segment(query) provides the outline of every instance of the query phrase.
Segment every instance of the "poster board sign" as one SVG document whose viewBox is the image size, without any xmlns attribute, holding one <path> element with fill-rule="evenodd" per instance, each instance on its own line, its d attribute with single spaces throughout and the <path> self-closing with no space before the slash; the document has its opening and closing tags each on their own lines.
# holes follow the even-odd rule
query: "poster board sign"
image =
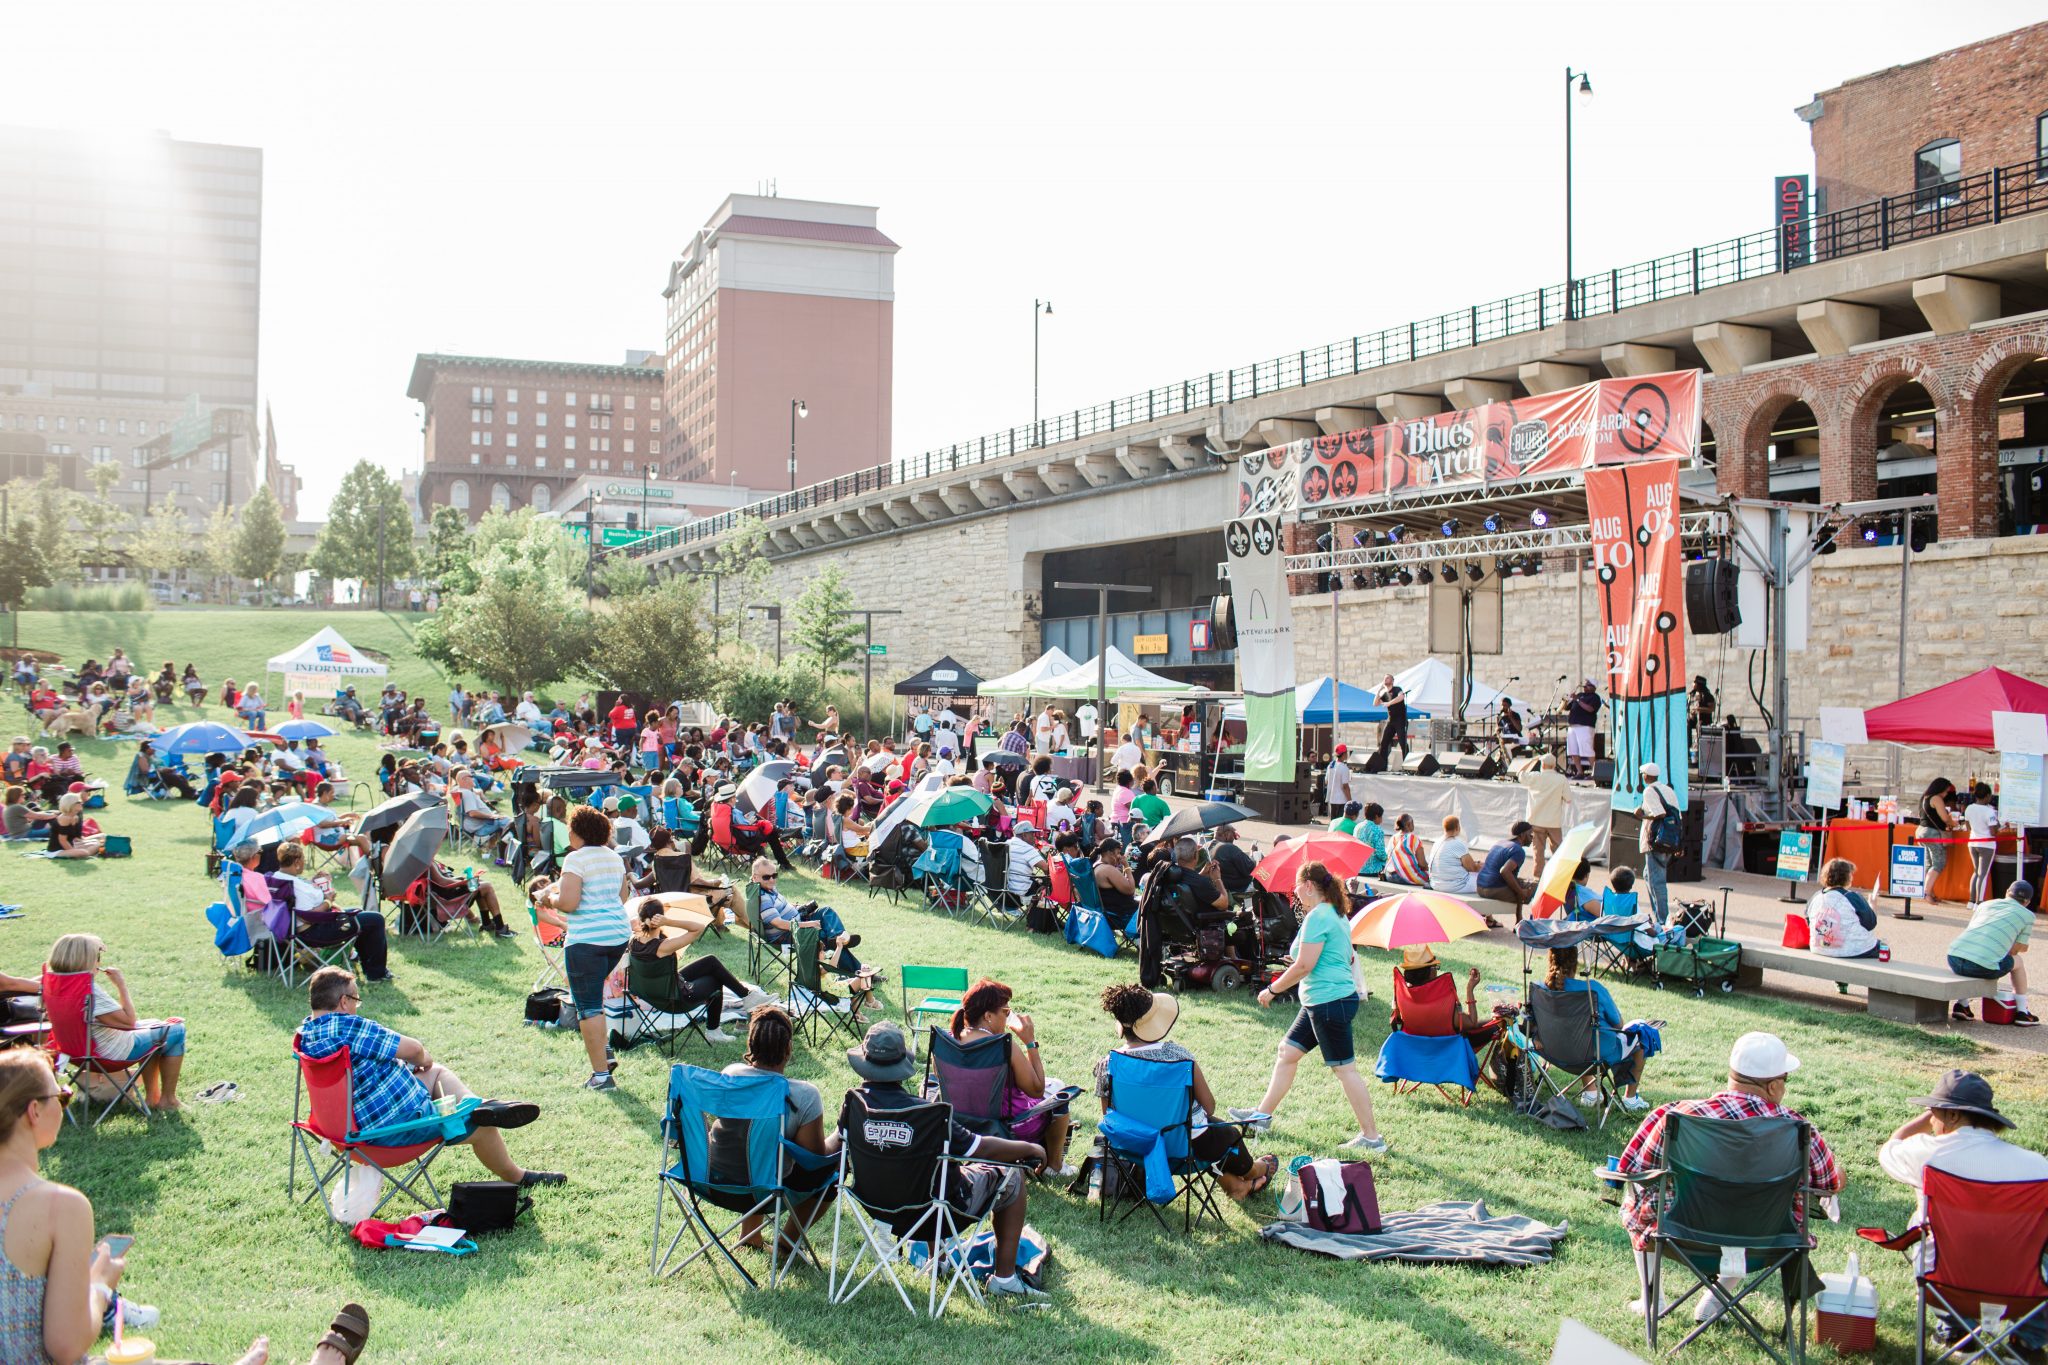
<svg viewBox="0 0 2048 1365">
<path fill-rule="evenodd" d="M 1806 794 L 1807 803 L 1818 808 L 1833 809 L 1842 806 L 1846 755 L 1844 744 L 1820 741 L 1812 744 L 1809 753 Z"/>
<path fill-rule="evenodd" d="M 1887 886 L 1890 895 L 1903 898 L 1925 898 L 1927 894 L 1927 850 L 1919 845 L 1899 844 L 1891 847 Z"/>
<path fill-rule="evenodd" d="M 1290 596 L 1283 561 L 1283 526 L 1279 517 L 1251 517 L 1230 522 L 1225 528 L 1225 544 L 1237 629 L 1237 671 L 1246 714 L 1245 778 L 1252 782 L 1292 784 L 1296 776 L 1296 671 Z"/>
<path fill-rule="evenodd" d="M 1814 837 L 1812 831 L 1788 830 L 1781 831 L 1775 877 L 1796 882 L 1808 879 L 1812 869 Z"/>
<path fill-rule="evenodd" d="M 2043 809 L 2044 767 L 2048 767 L 2048 759 L 2039 753 L 2001 753 L 1999 790 L 1997 801 L 2000 818 L 2003 822 L 2022 827 L 2048 825 L 2048 812 Z"/>
</svg>

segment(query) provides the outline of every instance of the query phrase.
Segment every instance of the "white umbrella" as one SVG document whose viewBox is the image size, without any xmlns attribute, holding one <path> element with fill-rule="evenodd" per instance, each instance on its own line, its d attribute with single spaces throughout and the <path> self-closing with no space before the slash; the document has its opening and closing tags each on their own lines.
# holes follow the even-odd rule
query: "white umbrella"
<svg viewBox="0 0 2048 1365">
<path fill-rule="evenodd" d="M 750 811 L 759 811 L 772 805 L 774 795 L 781 780 L 793 776 L 797 766 L 793 761 L 777 759 L 762 763 L 747 775 L 739 785 L 734 804 Z"/>
</svg>

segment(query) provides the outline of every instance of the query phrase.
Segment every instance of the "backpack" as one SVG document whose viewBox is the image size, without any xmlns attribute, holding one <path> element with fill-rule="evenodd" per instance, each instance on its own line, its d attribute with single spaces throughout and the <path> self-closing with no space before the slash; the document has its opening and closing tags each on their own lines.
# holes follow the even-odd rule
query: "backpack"
<svg viewBox="0 0 2048 1365">
<path fill-rule="evenodd" d="M 534 990 L 525 998 L 524 1019 L 526 1023 L 543 1027 L 567 1027 L 575 1024 L 575 1010 L 569 993 L 562 988 L 551 987 Z"/>
<path fill-rule="evenodd" d="M 1650 847 L 1653 852 L 1668 856 L 1682 851 L 1684 834 L 1682 813 L 1668 800 L 1663 813 L 1653 820 L 1650 830 Z"/>
</svg>

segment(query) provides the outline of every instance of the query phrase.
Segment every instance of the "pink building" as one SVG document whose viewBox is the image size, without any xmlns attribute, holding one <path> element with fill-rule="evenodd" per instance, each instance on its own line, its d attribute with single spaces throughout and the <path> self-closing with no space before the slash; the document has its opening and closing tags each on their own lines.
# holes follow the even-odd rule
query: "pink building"
<svg viewBox="0 0 2048 1365">
<path fill-rule="evenodd" d="M 667 306 L 665 404 L 670 420 L 657 466 L 667 478 L 781 491 L 884 464 L 891 458 L 894 242 L 877 229 L 874 208 L 764 196 L 732 195 L 721 205 L 672 266 L 664 296 Z M 791 468 L 791 422 L 795 420 L 796 456 Z"/>
</svg>

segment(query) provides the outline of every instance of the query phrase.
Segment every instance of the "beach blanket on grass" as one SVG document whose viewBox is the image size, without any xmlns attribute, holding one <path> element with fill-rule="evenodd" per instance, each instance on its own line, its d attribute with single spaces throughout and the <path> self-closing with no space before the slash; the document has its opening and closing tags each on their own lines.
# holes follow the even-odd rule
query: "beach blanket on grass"
<svg viewBox="0 0 2048 1365">
<path fill-rule="evenodd" d="M 1263 1227 L 1260 1236 L 1266 1240 L 1344 1260 L 1529 1266 L 1547 1264 L 1569 1228 L 1564 1224 L 1552 1226 L 1522 1215 L 1493 1216 L 1482 1201 L 1442 1201 L 1411 1212 L 1384 1213 L 1382 1230 L 1375 1234 L 1338 1234 L 1318 1231 L 1304 1222 L 1277 1221 Z"/>
</svg>

